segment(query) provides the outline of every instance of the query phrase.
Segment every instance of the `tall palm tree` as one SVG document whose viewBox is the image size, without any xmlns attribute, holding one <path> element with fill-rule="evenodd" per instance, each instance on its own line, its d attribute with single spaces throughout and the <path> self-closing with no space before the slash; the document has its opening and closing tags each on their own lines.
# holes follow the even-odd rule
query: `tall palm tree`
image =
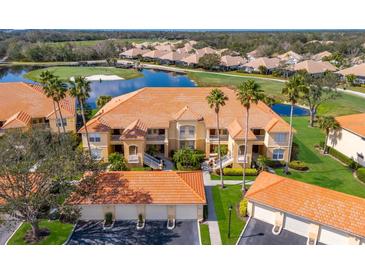
<svg viewBox="0 0 365 274">
<path fill-rule="evenodd" d="M 101 96 L 100 95 L 96 101 L 96 104 L 99 109 L 100 109 L 107 103 L 112 99 L 112 96 L 102 95 Z"/>
<path fill-rule="evenodd" d="M 244 125 L 245 125 L 244 149 L 243 175 L 243 179 L 242 192 L 244 196 L 246 192 L 246 173 L 247 151 L 248 134 L 249 126 L 249 111 L 252 103 L 256 104 L 265 97 L 263 93 L 264 92 L 261 88 L 260 85 L 253 80 L 247 80 L 240 84 L 236 90 L 236 94 L 237 98 L 243 106 L 245 110 L 243 117 L 245 117 Z"/>
<path fill-rule="evenodd" d="M 61 111 L 60 102 L 61 101 L 66 97 L 66 89 L 65 85 L 58 77 L 54 77 L 51 81 L 51 86 L 52 94 L 49 96 L 56 102 L 58 109 L 60 120 L 61 126 L 63 130 L 63 133 L 66 133 L 65 126 L 63 120 L 63 116 Z"/>
<path fill-rule="evenodd" d="M 55 76 L 50 72 L 47 70 L 45 71 L 43 71 L 40 75 L 41 83 L 43 87 L 44 92 L 47 97 L 51 97 L 52 98 L 54 113 L 55 113 L 56 121 L 58 121 L 58 113 L 57 113 L 55 100 L 53 100 L 53 94 L 54 92 L 52 88 L 52 82 Z M 58 134 L 60 134 L 60 129 L 57 125 Z"/>
<path fill-rule="evenodd" d="M 75 98 L 76 98 L 79 104 L 83 121 L 83 123 L 85 130 L 88 148 L 90 156 L 91 156 L 91 150 L 89 138 L 89 135 L 86 123 L 84 107 L 84 103 L 90 96 L 91 89 L 90 86 L 90 82 L 85 79 L 87 78 L 79 76 L 74 79 L 74 81 L 70 81 L 70 85 L 71 87 L 69 91 L 70 95 Z"/>
<path fill-rule="evenodd" d="M 282 94 L 286 97 L 286 101 L 290 102 L 291 106 L 290 111 L 290 127 L 289 132 L 288 145 L 289 149 L 285 167 L 285 172 L 287 175 L 292 149 L 292 125 L 293 111 L 294 107 L 297 103 L 300 97 L 300 94 L 306 90 L 307 88 L 304 77 L 301 75 L 295 75 L 291 77 L 290 77 L 288 82 L 285 83 L 285 87 L 282 90 Z"/>
<path fill-rule="evenodd" d="M 325 154 L 328 153 L 328 149 L 327 142 L 328 144 L 329 131 L 332 129 L 338 129 L 340 126 L 333 116 L 323 116 L 318 118 L 320 119 L 318 120 L 320 128 L 325 131 L 326 135 L 326 137 L 324 147 L 324 152 Z"/>
<path fill-rule="evenodd" d="M 219 115 L 220 108 L 225 105 L 225 103 L 228 99 L 228 98 L 224 93 L 222 90 L 215 88 L 217 89 L 212 89 L 210 93 L 207 97 L 207 101 L 211 109 L 213 107 L 216 114 L 217 129 L 218 137 L 218 158 L 220 165 L 220 173 L 221 187 L 224 188 L 223 174 L 223 170 L 221 158 L 221 153 L 220 136 Z"/>
</svg>

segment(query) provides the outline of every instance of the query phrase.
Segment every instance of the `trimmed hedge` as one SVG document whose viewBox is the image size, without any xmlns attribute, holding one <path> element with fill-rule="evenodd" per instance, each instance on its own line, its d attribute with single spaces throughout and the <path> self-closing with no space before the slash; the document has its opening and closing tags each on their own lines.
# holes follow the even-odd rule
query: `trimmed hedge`
<svg viewBox="0 0 365 274">
<path fill-rule="evenodd" d="M 276 160 L 267 159 L 265 163 L 267 167 L 268 166 L 272 168 L 279 168 L 284 166 L 285 164 L 285 162 L 284 161 L 280 161 Z"/>
<path fill-rule="evenodd" d="M 359 180 L 365 183 L 365 168 L 361 167 L 363 168 L 358 168 L 356 172 L 356 176 L 357 176 Z"/>
<path fill-rule="evenodd" d="M 296 161 L 292 161 L 289 163 L 289 167 L 292 169 L 301 171 L 305 171 L 309 169 L 309 168 L 304 162 L 295 160 Z"/>
<path fill-rule="evenodd" d="M 359 168 L 359 164 L 357 163 L 352 159 L 343 154 L 335 149 L 331 147 L 328 148 L 328 153 L 339 160 L 350 168 L 355 170 Z"/>
<path fill-rule="evenodd" d="M 243 171 L 243 169 L 241 168 L 224 168 L 223 170 L 223 174 L 229 176 L 238 176 L 242 175 Z M 245 169 L 246 173 L 246 176 L 257 176 L 258 174 L 258 173 L 257 169 L 251 168 L 247 168 Z"/>
<path fill-rule="evenodd" d="M 248 202 L 246 198 L 245 198 L 241 200 L 239 206 L 239 213 L 241 217 L 246 217 L 247 215 L 247 206 Z"/>
</svg>

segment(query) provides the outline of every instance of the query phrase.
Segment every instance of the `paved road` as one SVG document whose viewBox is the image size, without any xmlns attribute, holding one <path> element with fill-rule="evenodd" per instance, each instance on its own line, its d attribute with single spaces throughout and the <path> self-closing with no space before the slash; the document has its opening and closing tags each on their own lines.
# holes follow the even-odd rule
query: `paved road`
<svg viewBox="0 0 365 274">
<path fill-rule="evenodd" d="M 9 238 L 12 234 L 17 228 L 19 226 L 19 222 L 14 222 L 16 221 L 9 222 L 9 221 L 2 225 L 0 225 L 0 245 L 4 245 Z"/>
</svg>

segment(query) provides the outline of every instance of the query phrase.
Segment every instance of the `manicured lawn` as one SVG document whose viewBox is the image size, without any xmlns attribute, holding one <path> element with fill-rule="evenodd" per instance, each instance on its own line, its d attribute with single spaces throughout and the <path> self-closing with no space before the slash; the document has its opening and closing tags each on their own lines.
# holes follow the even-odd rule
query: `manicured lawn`
<svg viewBox="0 0 365 274">
<path fill-rule="evenodd" d="M 237 215 L 237 208 L 239 203 L 241 199 L 241 185 L 227 185 L 226 188 L 222 189 L 218 186 L 213 187 L 213 197 L 215 206 L 215 210 L 217 217 L 221 236 L 222 244 L 230 244 L 232 245 L 236 243 L 241 232 L 245 224 L 245 220 L 240 219 Z M 228 239 L 229 210 L 230 205 L 233 207 L 232 213 L 231 226 L 231 235 Z"/>
<path fill-rule="evenodd" d="M 202 245 L 210 245 L 211 243 L 210 239 L 209 228 L 208 224 L 200 224 L 200 229 L 201 239 Z"/>
<path fill-rule="evenodd" d="M 79 76 L 88 76 L 101 74 L 108 75 L 116 75 L 125 79 L 130 79 L 140 77 L 143 75 L 136 70 L 130 69 L 125 69 L 110 67 L 73 67 L 63 66 L 59 67 L 55 66 L 57 67 L 52 67 L 34 70 L 29 72 L 24 75 L 24 77 L 34 81 L 40 81 L 40 75 L 42 72 L 47 70 L 54 73 L 55 75 L 60 77 L 62 80 L 67 81 L 72 77 Z"/>
<path fill-rule="evenodd" d="M 295 117 L 293 120 L 294 127 L 297 131 L 294 140 L 299 146 L 298 159 L 307 163 L 310 169 L 306 172 L 291 171 L 291 173 L 288 177 L 296 179 L 338 191 L 362 197 L 365 197 L 365 185 L 362 184 L 355 180 L 350 169 L 328 156 L 322 156 L 315 150 L 314 145 L 325 139 L 324 133 L 319 128 L 311 128 L 307 126 L 308 121 L 308 117 Z M 282 169 L 277 169 L 278 174 L 285 176 Z"/>
<path fill-rule="evenodd" d="M 71 232 L 73 228 L 73 224 L 68 224 L 62 223 L 58 221 L 54 221 L 42 220 L 40 223 L 40 228 L 47 228 L 50 230 L 50 234 L 37 243 L 37 245 L 62 245 L 67 239 Z M 24 237 L 28 230 L 32 229 L 29 223 L 23 223 L 22 225 L 8 242 L 9 245 L 26 245 L 28 244 L 24 241 Z"/>
<path fill-rule="evenodd" d="M 223 179 L 226 180 L 233 180 L 242 181 L 243 176 L 228 176 L 227 175 L 223 176 Z M 211 174 L 211 180 L 220 180 L 220 176 L 216 174 Z M 255 180 L 256 176 L 246 176 L 246 180 L 249 181 Z"/>
<path fill-rule="evenodd" d="M 189 72 L 188 76 L 193 80 L 200 86 L 224 86 L 235 87 L 245 80 L 252 79 L 259 83 L 266 94 L 271 96 L 275 98 L 276 100 L 281 101 L 284 99 L 281 93 L 284 83 L 276 81 L 265 79 L 258 79 L 252 78 L 249 74 L 235 73 L 233 74 L 237 75 L 241 75 L 246 77 L 235 77 L 228 75 L 218 75 L 213 73 L 205 72 Z M 341 93 L 341 97 L 331 101 L 326 102 L 319 107 L 318 111 L 318 115 L 331 115 L 335 116 L 356 113 L 365 112 L 365 99 L 357 96 Z"/>
</svg>

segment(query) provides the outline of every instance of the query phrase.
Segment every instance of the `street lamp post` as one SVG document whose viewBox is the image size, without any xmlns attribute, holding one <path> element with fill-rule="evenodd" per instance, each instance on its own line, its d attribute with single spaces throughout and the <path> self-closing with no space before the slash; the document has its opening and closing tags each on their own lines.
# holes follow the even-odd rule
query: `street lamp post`
<svg viewBox="0 0 365 274">
<path fill-rule="evenodd" d="M 228 238 L 230 238 L 231 223 L 231 219 L 232 209 L 232 204 L 229 208 L 229 217 L 228 232 Z"/>
</svg>

